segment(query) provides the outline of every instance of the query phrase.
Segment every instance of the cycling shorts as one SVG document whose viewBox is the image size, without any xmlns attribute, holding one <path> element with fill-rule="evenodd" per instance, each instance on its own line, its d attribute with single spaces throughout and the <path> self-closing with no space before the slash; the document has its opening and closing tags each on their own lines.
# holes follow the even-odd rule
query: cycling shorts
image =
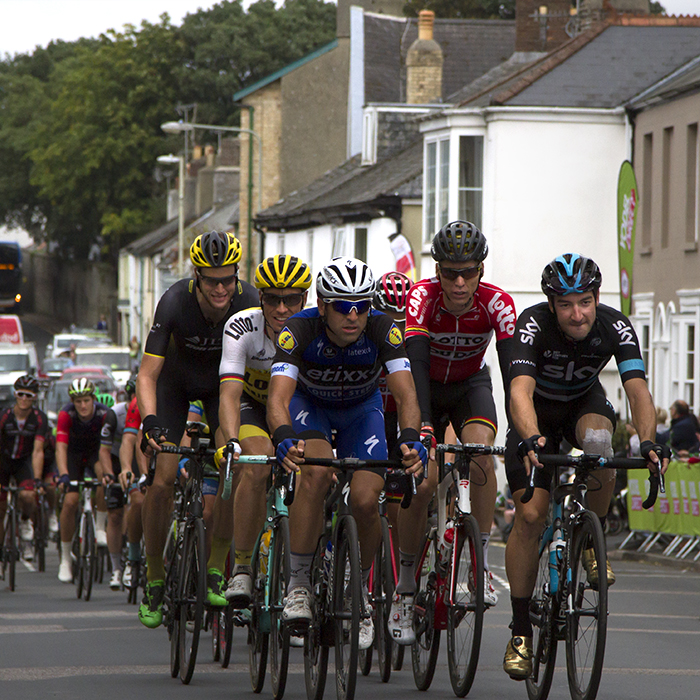
<svg viewBox="0 0 700 700">
<path fill-rule="evenodd" d="M 241 400 L 240 407 L 240 421 L 239 440 L 243 440 L 251 437 L 264 437 L 269 439 L 269 431 L 266 419 L 266 408 L 264 404 L 249 397 L 246 397 Z"/>
<path fill-rule="evenodd" d="M 87 477 L 96 477 L 94 466 L 99 461 L 99 455 L 98 451 L 89 454 L 79 453 L 75 453 L 68 451 L 67 458 L 68 473 L 71 481 L 79 481 Z M 67 492 L 79 492 L 79 486 L 68 486 Z"/>
<path fill-rule="evenodd" d="M 34 481 L 32 463 L 32 454 L 20 459 L 13 459 L 3 456 L 0 459 L 0 485 L 7 487 L 10 482 L 10 478 L 14 476 L 19 488 L 23 490 L 34 490 Z M 0 503 L 7 502 L 7 492 L 3 490 L 0 494 Z"/>
<path fill-rule="evenodd" d="M 109 510 L 116 510 L 124 507 L 126 503 L 126 496 L 119 483 L 111 483 L 105 490 L 105 498 L 108 511 Z"/>
<path fill-rule="evenodd" d="M 290 413 L 294 430 L 301 439 L 323 439 L 332 444 L 332 432 L 335 431 L 335 443 L 338 458 L 353 457 L 361 459 L 387 459 L 388 456 L 381 396 L 378 390 L 372 396 L 357 405 L 334 408 L 317 406 L 308 396 L 296 391 L 290 402 Z"/>
<path fill-rule="evenodd" d="M 604 416 L 610 420 L 614 431 L 616 420 L 614 409 L 607 399 L 602 386 L 598 381 L 586 394 L 570 402 L 555 401 L 534 395 L 534 404 L 541 434 L 547 438 L 545 453 L 559 453 L 560 445 L 563 439 L 575 448 L 582 449 L 576 438 L 575 430 L 578 419 L 587 414 L 595 414 Z M 507 434 L 505 459 L 507 480 L 512 493 L 527 487 L 529 480 L 524 465 L 517 456 L 517 448 L 522 439 L 514 428 L 510 427 Z M 545 467 L 536 471 L 535 478 L 535 486 L 550 491 L 554 467 Z"/>
<path fill-rule="evenodd" d="M 443 442 L 446 428 L 450 422 L 459 438 L 462 430 L 468 423 L 477 423 L 485 425 L 492 429 L 495 435 L 497 431 L 497 414 L 493 396 L 492 384 L 488 368 L 486 366 L 465 380 L 445 384 L 431 380 L 430 384 L 431 398 L 431 415 L 437 443 Z"/>
</svg>

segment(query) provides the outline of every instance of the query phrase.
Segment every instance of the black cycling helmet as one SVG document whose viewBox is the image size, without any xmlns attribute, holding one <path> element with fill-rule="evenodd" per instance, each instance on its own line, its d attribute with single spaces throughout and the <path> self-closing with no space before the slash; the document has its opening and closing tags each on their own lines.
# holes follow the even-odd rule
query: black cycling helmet
<svg viewBox="0 0 700 700">
<path fill-rule="evenodd" d="M 232 234 L 225 232 L 212 231 L 198 236 L 194 241 L 190 249 L 190 257 L 194 266 L 200 268 L 223 267 L 237 263 L 242 258 L 242 249 L 239 240 Z"/>
<path fill-rule="evenodd" d="M 488 251 L 487 241 L 479 229 L 472 223 L 465 221 L 454 221 L 443 226 L 434 237 L 431 248 L 431 254 L 434 260 L 458 262 L 474 261 L 481 263 L 487 257 Z"/>
<path fill-rule="evenodd" d="M 14 387 L 15 391 L 24 391 L 31 392 L 36 394 L 39 389 L 39 384 L 38 380 L 34 377 L 30 375 L 24 375 L 15 380 Z"/>
<path fill-rule="evenodd" d="M 126 381 L 125 387 L 125 392 L 128 398 L 131 399 L 135 393 L 136 389 L 136 383 L 135 379 L 131 378 Z"/>
<path fill-rule="evenodd" d="M 597 290 L 601 287 L 602 277 L 599 267 L 593 260 L 574 253 L 566 253 L 556 258 L 546 265 L 542 274 L 541 286 L 543 293 L 549 297 L 554 296 L 561 296 L 573 293 L 580 293 Z"/>
</svg>

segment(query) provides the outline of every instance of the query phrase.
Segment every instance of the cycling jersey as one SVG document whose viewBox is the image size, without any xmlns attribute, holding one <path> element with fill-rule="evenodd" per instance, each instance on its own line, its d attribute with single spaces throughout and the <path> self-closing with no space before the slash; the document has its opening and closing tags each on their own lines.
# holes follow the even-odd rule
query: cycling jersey
<svg viewBox="0 0 700 700">
<path fill-rule="evenodd" d="M 128 406 L 127 402 L 121 402 L 116 404 L 108 410 L 105 416 L 101 432 L 101 445 L 106 446 L 110 448 L 110 454 L 118 458 L 122 437 L 124 431 Z"/>
<path fill-rule="evenodd" d="M 14 407 L 9 407 L 0 414 L 0 451 L 3 457 L 11 459 L 22 459 L 31 455 L 33 451 L 35 439 L 44 442 L 48 429 L 48 419 L 44 412 L 36 408 L 32 407 L 24 421 L 20 425 L 14 412 Z"/>
<path fill-rule="evenodd" d="M 410 364 L 404 348 L 401 332 L 387 315 L 374 310 L 370 311 L 365 330 L 355 342 L 345 347 L 336 346 L 327 336 L 324 322 L 317 308 L 305 310 L 291 317 L 278 337 L 276 354 L 271 374 L 287 376 L 297 381 L 297 392 L 306 395 L 320 405 L 332 408 L 354 406 L 378 393 L 378 382 L 383 366 L 388 374 L 400 371 L 410 371 Z"/>
<path fill-rule="evenodd" d="M 124 433 L 130 432 L 136 434 L 141 426 L 141 419 L 136 396 L 134 396 L 128 406 L 124 426 Z"/>
<path fill-rule="evenodd" d="M 588 336 L 579 342 L 565 337 L 547 301 L 526 309 L 517 320 L 510 377 L 524 375 L 533 377 L 536 381 L 535 394 L 547 399 L 564 402 L 572 401 L 582 396 L 599 384 L 598 376 L 610 359 L 615 356 L 622 383 L 632 378 L 646 378 L 644 365 L 637 337 L 628 318 L 619 311 L 599 303 L 596 310 L 596 319 Z"/>
<path fill-rule="evenodd" d="M 57 421 L 57 431 L 56 436 L 57 442 L 68 444 L 68 452 L 83 455 L 97 454 L 99 450 L 102 426 L 108 407 L 101 403 L 95 401 L 93 414 L 87 421 L 81 420 L 73 403 L 65 404 L 59 413 Z"/>
<path fill-rule="evenodd" d="M 244 392 L 253 399 L 262 404 L 266 404 L 271 367 L 275 354 L 275 342 L 265 333 L 266 323 L 261 307 L 246 309 L 228 319 L 224 330 L 222 354 L 219 372 L 221 382 L 233 381 L 242 383 Z"/>
</svg>

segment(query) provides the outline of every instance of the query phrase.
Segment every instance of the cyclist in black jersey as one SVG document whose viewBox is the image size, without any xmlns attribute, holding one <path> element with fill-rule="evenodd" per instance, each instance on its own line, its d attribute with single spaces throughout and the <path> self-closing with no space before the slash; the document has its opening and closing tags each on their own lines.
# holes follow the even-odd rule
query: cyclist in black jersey
<svg viewBox="0 0 700 700">
<path fill-rule="evenodd" d="M 179 444 L 184 432 L 190 401 L 201 400 L 213 435 L 218 427 L 219 371 L 224 326 L 228 318 L 236 312 L 257 304 L 258 296 L 252 285 L 238 280 L 238 264 L 242 253 L 239 241 L 232 234 L 213 231 L 197 237 L 190 248 L 190 257 L 195 269 L 194 278 L 177 281 L 161 298 L 156 309 L 153 325 L 147 339 L 137 380 L 137 395 L 140 412 L 143 419 L 144 449 L 159 451 L 159 443 L 167 439 L 169 443 Z M 144 505 L 144 531 L 148 568 L 148 585 L 139 612 L 141 622 L 152 629 L 162 623 L 162 602 L 165 575 L 162 555 L 169 520 L 173 487 L 178 465 L 177 455 L 163 455 L 159 458 L 154 480 L 147 493 Z M 223 581 L 209 582 L 210 587 L 217 586 L 209 595 L 209 603 L 224 605 Z"/>
<path fill-rule="evenodd" d="M 636 335 L 629 320 L 615 309 L 599 303 L 600 271 L 594 261 L 568 252 L 545 266 L 542 278 L 542 289 L 548 301 L 526 309 L 518 318 L 510 374 L 510 426 L 506 443 L 506 470 L 516 509 L 514 525 L 506 547 L 506 569 L 511 588 L 513 616 L 512 639 L 508 642 L 503 668 L 514 680 L 524 680 L 532 673 L 532 627 L 529 616 L 529 607 L 538 565 L 538 543 L 548 510 L 551 475 L 542 468 L 535 450 L 557 454 L 562 438 L 587 453 L 613 457 L 612 436 L 615 424 L 614 410 L 606 398 L 598 376 L 610 359 L 615 357 L 631 410 L 633 422 L 642 441 L 641 450 L 653 473 L 660 461 L 663 472 L 668 466 L 668 450 L 655 443 L 656 412 L 646 381 L 644 364 Z M 589 492 L 589 507 L 604 521 L 614 486 L 615 470 L 596 470 Z M 537 467 L 534 497 L 525 505 L 521 500 L 532 467 Z M 589 581 L 595 586 L 599 575 L 592 555 L 586 568 Z M 614 583 L 614 573 L 607 562 L 607 585 Z"/>
<path fill-rule="evenodd" d="M 7 486 L 12 475 L 21 489 L 18 495 L 19 504 L 22 515 L 20 530 L 22 540 L 30 543 L 34 535 L 32 521 L 36 503 L 34 488 L 42 485 L 42 475 L 44 460 L 44 444 L 48 431 L 48 421 L 46 415 L 33 405 L 40 387 L 37 379 L 28 374 L 17 379 L 14 384 L 15 404 L 0 413 L 0 484 Z M 4 520 L 7 507 L 7 493 L 3 491 L 0 495 L 0 548 L 4 540 Z M 31 557 L 32 550 L 28 547 L 25 557 Z"/>
</svg>

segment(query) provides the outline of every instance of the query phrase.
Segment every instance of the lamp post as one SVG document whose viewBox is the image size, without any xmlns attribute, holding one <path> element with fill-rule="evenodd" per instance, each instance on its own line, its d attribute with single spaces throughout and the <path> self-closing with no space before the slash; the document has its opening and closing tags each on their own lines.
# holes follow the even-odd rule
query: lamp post
<svg viewBox="0 0 700 700">
<path fill-rule="evenodd" d="M 184 277 L 184 198 L 185 160 L 184 155 L 177 155 L 170 154 L 157 157 L 157 162 L 165 164 L 173 164 L 177 163 L 179 167 L 178 170 L 178 277 Z"/>
<path fill-rule="evenodd" d="M 258 208 L 262 210 L 262 140 L 259 134 L 250 129 L 217 125 L 213 125 L 179 121 L 172 121 L 161 124 L 161 128 L 165 133 L 174 134 L 201 129 L 222 132 L 246 133 L 257 141 L 259 156 L 259 201 Z M 248 281 L 251 281 L 252 269 L 252 200 L 253 178 L 252 147 L 249 153 L 248 172 L 248 211 L 247 234 L 248 243 L 247 266 Z"/>
</svg>

